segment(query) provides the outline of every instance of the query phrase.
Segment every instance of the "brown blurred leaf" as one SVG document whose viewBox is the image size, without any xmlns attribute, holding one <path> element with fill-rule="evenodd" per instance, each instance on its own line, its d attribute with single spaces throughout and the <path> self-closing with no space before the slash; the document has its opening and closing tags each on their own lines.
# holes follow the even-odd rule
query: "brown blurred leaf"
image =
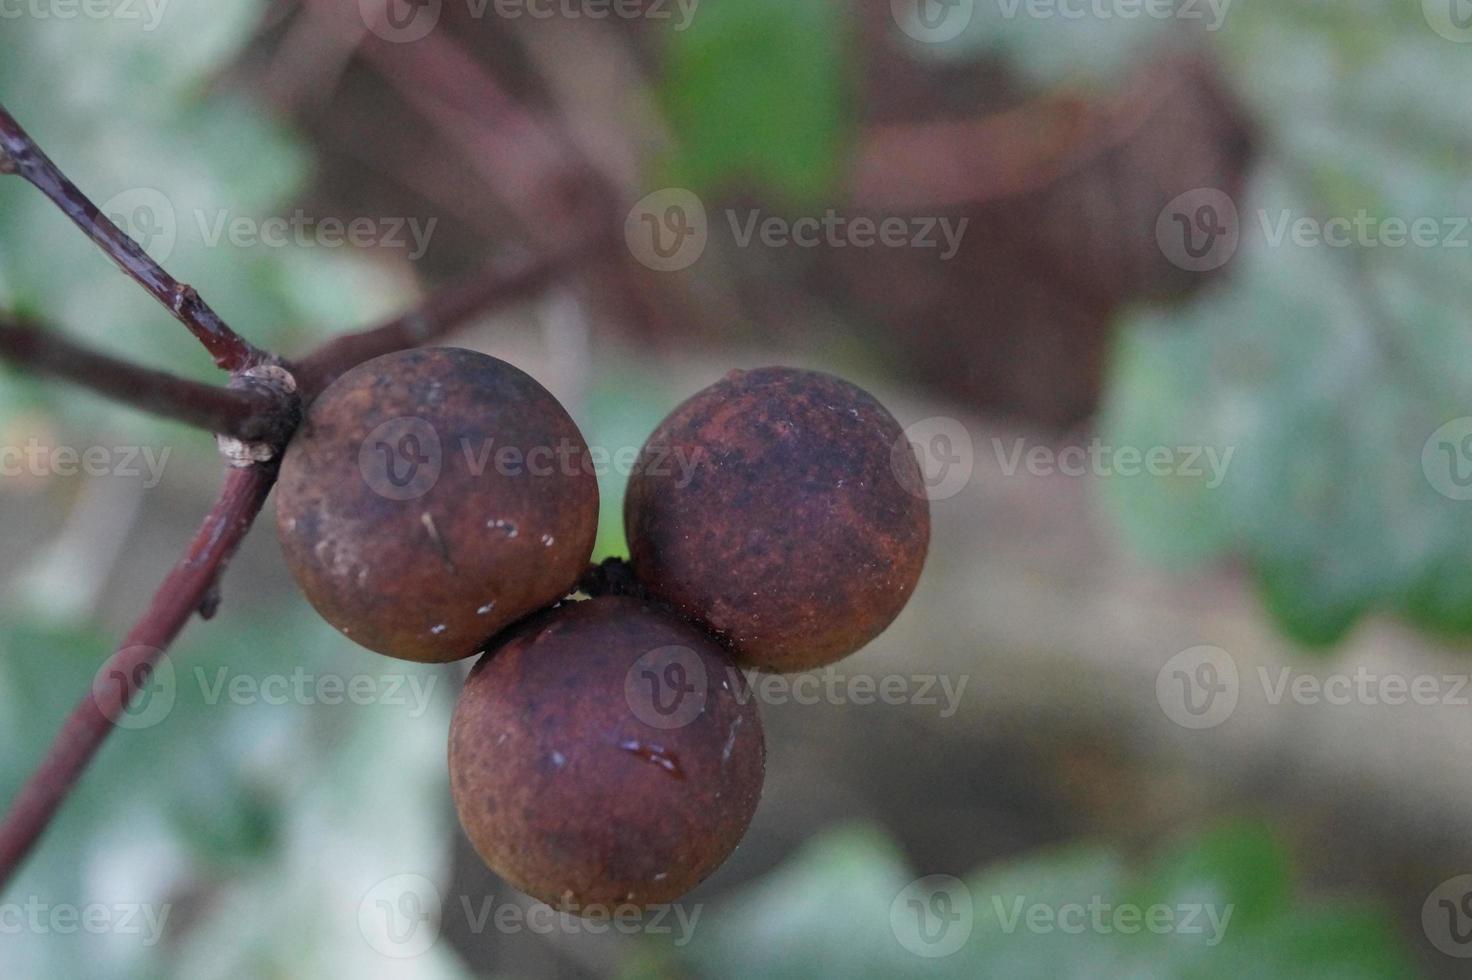
<svg viewBox="0 0 1472 980">
<path fill-rule="evenodd" d="M 936 383 L 976 405 L 1062 428 L 1088 416 L 1096 406 L 1111 316 L 1126 302 L 1189 296 L 1214 278 L 1174 266 L 1156 241 L 1156 222 L 1165 206 L 1185 191 L 1212 187 L 1239 201 L 1253 154 L 1250 124 L 1209 63 L 1197 57 L 1182 57 L 1149 66 L 1107 98 L 1087 104 L 1072 96 L 1049 96 L 1019 108 L 973 120 L 879 126 L 868 130 L 853 170 L 853 199 L 864 212 L 970 219 L 958 253 L 946 262 L 933 249 L 825 249 L 818 272 L 835 295 L 847 297 L 856 314 L 878 323 L 916 379 Z"/>
</svg>

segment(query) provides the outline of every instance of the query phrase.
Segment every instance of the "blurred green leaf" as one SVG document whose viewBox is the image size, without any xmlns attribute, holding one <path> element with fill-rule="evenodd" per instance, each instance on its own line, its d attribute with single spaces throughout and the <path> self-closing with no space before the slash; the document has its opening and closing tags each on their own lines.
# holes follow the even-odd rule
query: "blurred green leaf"
<svg viewBox="0 0 1472 980">
<path fill-rule="evenodd" d="M 5 936 L 7 975 L 113 978 L 283 976 L 373 972 L 386 961 L 363 934 L 359 916 L 364 896 L 379 883 L 407 873 L 444 881 L 451 828 L 443 743 L 456 688 L 451 668 L 392 662 L 353 646 L 299 603 L 273 614 L 267 643 L 254 616 L 226 615 L 181 639 L 153 681 L 162 715 L 138 714 L 148 723 L 115 731 L 12 889 L 51 905 L 121 904 L 169 911 L 161 943 L 145 945 L 146 936 L 22 933 Z M 44 627 L 19 619 L 9 622 L 0 652 L 0 732 L 8 749 L 0 758 L 0 798 L 10 798 L 81 692 L 87 691 L 112 642 L 94 633 Z M 461 977 L 454 955 L 442 944 L 412 962 L 416 976 Z M 355 682 L 364 695 L 356 700 L 345 693 Z"/>
<path fill-rule="evenodd" d="M 764 976 L 780 980 L 820 977 L 890 977 L 901 975 L 911 958 L 896 944 L 888 928 L 890 904 L 909 876 L 901 855 L 879 832 L 862 826 L 832 829 L 805 847 L 783 867 L 741 893 L 719 915 L 697 925 L 692 943 L 679 953 L 694 963 L 700 975 L 708 978 Z"/>
<path fill-rule="evenodd" d="M 1472 376 L 1465 353 L 1472 345 L 1472 285 L 1465 275 L 1469 236 L 1431 246 L 1389 246 L 1375 236 L 1386 220 L 1466 221 L 1472 201 L 1462 165 L 1472 107 L 1450 95 L 1472 83 L 1472 61 L 1433 30 L 1417 5 L 1362 5 L 1332 16 L 1316 3 L 1289 3 L 1233 6 L 1214 42 L 1260 123 L 1268 163 L 1239 209 L 1243 242 L 1223 287 L 1177 309 L 1140 311 L 1129 318 L 1117 350 L 1101 425 L 1108 439 L 1123 445 L 1213 445 L 1235 451 L 1228 478 L 1217 488 L 1182 480 L 1112 481 L 1106 492 L 1129 538 L 1149 555 L 1178 562 L 1235 555 L 1254 567 L 1265 605 L 1289 636 L 1310 647 L 1334 644 L 1368 611 L 1395 611 L 1438 633 L 1472 631 L 1472 534 L 1463 503 L 1436 486 L 1442 461 L 1430 441 L 1442 426 L 1472 414 Z M 1300 244 L 1279 235 L 1295 221 L 1363 221 L 1371 239 L 1347 245 Z"/>
<path fill-rule="evenodd" d="M 657 373 L 641 370 L 631 362 L 614 369 L 600 371 L 591 381 L 585 396 L 586 402 L 579 421 L 591 448 L 608 454 L 608 464 L 599 477 L 600 506 L 599 529 L 592 561 L 599 562 L 608 557 L 627 557 L 628 549 L 624 534 L 623 503 L 633 459 L 657 426 L 681 399 L 683 393 L 672 390 L 667 378 Z"/>
<path fill-rule="evenodd" d="M 1199 902 L 1234 906 L 1233 923 L 1239 927 L 1258 928 L 1291 911 L 1291 863 L 1288 855 L 1266 826 L 1246 821 L 1221 827 L 1175 844 L 1154 859 L 1154 873 L 1148 874 L 1140 889 L 1148 901 Z"/>
<path fill-rule="evenodd" d="M 773 0 L 703 5 L 686 30 L 674 34 L 666 47 L 660 97 L 679 141 L 676 156 L 664 181 L 701 192 L 720 192 L 743 182 L 753 182 L 780 200 L 799 205 L 820 202 L 833 188 L 846 135 L 843 111 L 847 94 L 846 25 L 840 6 L 825 0 L 796 4 Z"/>
<path fill-rule="evenodd" d="M 904 976 L 949 978 L 1005 977 L 1009 980 L 1081 980 L 1119 976 L 1151 980 L 1234 980 L 1245 975 L 1257 978 L 1347 977 L 1359 980 L 1400 980 L 1414 976 L 1407 956 L 1380 914 L 1361 907 L 1309 905 L 1293 898 L 1289 860 L 1265 827 L 1247 823 L 1228 825 L 1174 845 L 1138 872 L 1111 849 L 1077 847 L 982 871 L 964 882 L 933 877 L 915 880 L 891 845 L 874 830 L 846 827 L 813 841 L 781 868 L 733 898 L 717 918 L 704 920 L 688 947 L 645 953 L 625 976 L 671 976 L 683 962 L 702 977 L 885 978 Z M 910 923 L 914 914 L 937 916 L 918 927 Z"/>
</svg>

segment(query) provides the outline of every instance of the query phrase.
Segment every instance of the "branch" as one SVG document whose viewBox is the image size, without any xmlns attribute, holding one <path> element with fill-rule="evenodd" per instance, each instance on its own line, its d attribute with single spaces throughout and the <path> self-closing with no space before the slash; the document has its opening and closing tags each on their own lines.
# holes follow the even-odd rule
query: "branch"
<svg viewBox="0 0 1472 980">
<path fill-rule="evenodd" d="M 365 37 L 357 53 L 420 115 L 484 178 L 487 185 L 516 216 L 535 244 L 547 248 L 567 239 L 586 214 L 576 208 L 582 196 L 573 190 L 583 162 L 566 135 L 540 115 L 526 108 L 449 33 L 434 31 L 414 44 L 396 44 L 372 37 Z M 572 212 L 564 210 L 567 198 L 575 205 Z"/>
<path fill-rule="evenodd" d="M 868 208 L 896 208 L 974 206 L 1041 191 L 1072 175 L 1135 136 L 1181 87 L 1191 72 L 1201 71 L 1195 62 L 1170 62 L 1141 71 L 1122 91 L 1105 99 L 1089 99 L 1067 92 L 1042 95 L 1017 108 L 974 119 L 878 126 L 865 133 L 853 166 L 849 190 L 853 202 Z"/>
<path fill-rule="evenodd" d="M 525 261 L 510 269 L 493 268 L 435 294 L 421 306 L 370 329 L 337 337 L 291 366 L 305 405 L 309 403 L 320 391 L 347 370 L 377 356 L 425 344 L 444 335 L 498 306 L 532 295 L 600 247 L 598 240 L 591 241 L 548 258 Z"/>
<path fill-rule="evenodd" d="M 138 409 L 246 441 L 276 441 L 285 439 L 288 416 L 279 399 L 265 390 L 208 385 L 130 364 L 77 345 L 55 331 L 42 329 L 29 322 L 0 316 L 0 358 L 43 375 L 71 382 Z"/>
<path fill-rule="evenodd" d="M 238 392 L 251 400 L 251 413 L 245 414 L 236 389 L 216 389 L 118 362 L 23 325 L 0 328 L 0 354 L 48 373 L 186 421 L 207 418 L 246 429 L 263 417 L 283 420 L 282 444 L 296 423 L 296 404 L 306 404 L 333 379 L 364 360 L 431 341 L 496 306 L 531 294 L 608 243 L 596 236 L 549 258 L 527 261 L 509 270 L 497 269 L 434 295 L 422 307 L 365 331 L 336 338 L 289 367 L 297 381 L 297 393 L 266 390 L 271 403 L 262 417 L 253 391 Z M 0 825 L 0 890 L 8 882 L 42 834 L 119 717 L 145 683 L 169 644 L 196 611 L 208 616 L 216 605 L 216 581 L 261 509 L 276 476 L 275 466 L 232 467 L 218 499 L 183 557 L 157 590 L 149 609 L 97 675 L 100 680 L 67 719 L 40 766 L 23 787 Z M 0 107 L 0 166 L 15 157 L 4 113 Z M 246 365 L 277 360 L 252 348 Z"/>
<path fill-rule="evenodd" d="M 10 114 L 0 104 L 0 173 L 17 173 L 46 195 L 124 271 L 162 304 L 202 342 L 218 366 L 229 371 L 240 371 L 264 360 L 263 354 L 224 323 L 192 286 L 178 282 L 105 215 L 63 174 Z"/>
<path fill-rule="evenodd" d="M 214 608 L 216 581 L 263 505 L 277 474 L 273 465 L 231 469 L 218 499 L 183 557 L 156 592 L 150 608 L 102 668 L 92 692 L 78 704 L 54 740 L 46 758 L 24 786 L 0 824 L 0 891 L 15 873 L 121 715 L 144 684 L 164 652 L 195 611 L 207 614 Z M 552 258 L 527 262 L 507 272 L 495 271 L 439 293 L 420 308 L 375 328 L 329 341 L 294 366 L 303 405 L 334 378 L 361 361 L 432 340 L 493 307 L 536 291 L 598 245 L 596 241 Z M 15 358 L 52 374 L 140 404 L 137 390 L 153 385 L 165 413 L 184 411 L 178 406 L 208 392 L 232 392 L 236 389 L 215 389 L 116 362 L 49 335 L 43 345 L 40 334 L 26 327 L 0 328 L 0 348 L 20 352 Z M 280 394 L 272 412 L 291 412 L 290 400 Z"/>
<path fill-rule="evenodd" d="M 4 887 L 37 841 L 132 698 L 145 683 L 164 652 L 195 612 L 208 607 L 219 577 L 263 505 L 277 474 L 272 466 L 230 470 L 219 497 L 185 553 L 157 590 L 150 606 L 97 676 L 109 683 L 96 683 L 67 719 L 43 762 L 22 788 L 0 826 L 0 888 Z"/>
</svg>

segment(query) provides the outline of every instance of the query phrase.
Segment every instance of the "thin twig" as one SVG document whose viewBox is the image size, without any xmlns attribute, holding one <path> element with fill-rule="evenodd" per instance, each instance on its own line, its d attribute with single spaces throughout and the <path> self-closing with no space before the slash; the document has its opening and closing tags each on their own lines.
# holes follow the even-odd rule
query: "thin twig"
<svg viewBox="0 0 1472 980">
<path fill-rule="evenodd" d="M 1190 72 L 1200 70 L 1194 62 L 1171 61 L 1142 71 L 1124 90 L 1101 101 L 1068 92 L 1045 94 L 1020 107 L 975 119 L 880 126 L 866 133 L 854 163 L 849 190 L 853 202 L 867 208 L 901 208 L 981 205 L 1041 191 L 1074 174 L 1134 137 L 1184 84 Z"/>
<path fill-rule="evenodd" d="M 367 359 L 434 340 L 495 307 L 531 294 L 608 245 L 614 229 L 603 229 L 545 259 L 526 261 L 511 269 L 496 269 L 432 296 L 423 306 L 368 330 L 334 339 L 291 365 L 253 347 L 226 328 L 191 288 L 175 282 L 104 216 L 56 168 L 0 106 L 0 172 L 20 172 L 39 187 L 100 244 L 119 265 L 165 303 L 207 345 L 219 365 L 238 375 L 246 368 L 263 363 L 280 364 L 293 373 L 298 391 L 268 391 L 273 415 L 295 425 L 294 399 L 305 405 L 334 378 Z M 259 512 L 276 476 L 274 464 L 231 469 L 221 494 L 185 554 L 157 591 L 150 607 L 97 677 L 104 680 L 74 709 L 39 766 L 0 823 L 0 890 L 4 887 L 44 831 L 85 768 L 173 640 L 196 610 L 206 615 L 214 609 L 218 577 Z M 186 404 L 205 397 L 187 382 L 118 364 L 91 351 L 69 350 L 60 364 L 34 351 L 30 363 L 39 368 L 137 403 L 135 387 L 144 380 L 153 385 L 154 409 L 175 416 L 204 409 Z M 92 369 L 74 364 L 78 357 L 91 367 L 127 368 L 125 379 L 109 391 L 94 381 Z M 20 344 L 36 335 L 21 333 Z"/>
<path fill-rule="evenodd" d="M 104 680 L 76 707 L 53 742 L 44 761 L 23 788 L 0 824 L 0 890 L 4 886 L 39 838 L 114 725 L 113 720 L 126 710 L 169 644 L 194 612 L 213 608 L 215 584 L 224 565 L 233 554 L 264 503 L 277 474 L 273 466 L 231 469 L 219 498 L 182 559 L 159 588 L 148 611 L 97 675 Z M 534 292 L 588 252 L 595 243 L 550 259 L 528 262 L 509 272 L 495 272 L 439 293 L 420 308 L 365 332 L 338 337 L 304 358 L 296 370 L 304 403 L 330 380 L 365 359 L 424 343 L 497 305 Z"/>
<path fill-rule="evenodd" d="M 295 363 L 292 367 L 304 405 L 344 371 L 383 354 L 418 346 L 443 336 L 496 307 L 532 295 L 600 247 L 593 241 L 548 258 L 525 260 L 512 268 L 496 267 L 434 294 L 422 306 L 369 329 L 335 338 Z"/>
<path fill-rule="evenodd" d="M 29 322 L 0 317 L 0 358 L 40 374 L 73 383 L 140 410 L 250 442 L 284 438 L 285 414 L 279 399 L 265 391 L 209 385 L 127 363 L 77 345 L 54 330 L 41 328 Z"/>
<path fill-rule="evenodd" d="M 87 765 L 172 642 L 196 611 L 208 602 L 223 569 L 261 509 L 275 479 L 274 467 L 254 467 L 230 470 L 219 497 L 183 556 L 159 587 L 147 611 L 98 674 L 99 680 L 68 717 L 43 762 L 22 788 L 0 825 L 0 889 L 7 883 L 44 831 Z"/>
<path fill-rule="evenodd" d="M 515 215 L 533 245 L 542 249 L 559 248 L 594 222 L 610 222 L 615 216 L 614 200 L 601 177 L 557 122 L 521 103 L 451 35 L 434 31 L 413 45 L 395 44 L 367 37 L 357 52 L 423 119 L 480 174 L 502 203 Z"/>
<path fill-rule="evenodd" d="M 193 287 L 175 280 L 64 175 L 12 116 L 0 104 L 0 173 L 17 173 L 39 189 L 108 255 L 110 259 L 161 303 L 202 342 L 218 366 L 233 373 L 265 360 L 265 355 L 226 325 Z"/>
</svg>

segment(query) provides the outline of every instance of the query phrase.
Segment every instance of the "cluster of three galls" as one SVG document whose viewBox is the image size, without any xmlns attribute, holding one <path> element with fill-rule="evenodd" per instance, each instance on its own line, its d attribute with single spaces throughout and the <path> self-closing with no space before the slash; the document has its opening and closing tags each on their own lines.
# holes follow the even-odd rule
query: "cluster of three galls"
<svg viewBox="0 0 1472 980">
<path fill-rule="evenodd" d="M 451 789 L 462 826 L 488 865 L 521 890 L 559 908 L 587 915 L 672 901 L 713 872 L 738 844 L 760 799 L 765 751 L 760 719 L 741 669 L 787 672 L 825 666 L 857 650 L 883 630 L 904 606 L 918 579 L 929 539 L 929 507 L 916 457 L 894 418 L 865 391 L 825 373 L 779 368 L 735 372 L 681 404 L 651 435 L 630 472 L 624 513 L 631 582 L 593 599 L 573 594 L 588 570 L 598 523 L 597 461 L 565 408 L 533 378 L 504 361 L 467 350 L 435 347 L 382 356 L 345 373 L 315 400 L 283 457 L 277 492 L 278 532 L 288 564 L 311 603 L 329 623 L 370 650 L 416 662 L 448 662 L 484 652 L 466 680 L 450 728 Z"/>
</svg>

